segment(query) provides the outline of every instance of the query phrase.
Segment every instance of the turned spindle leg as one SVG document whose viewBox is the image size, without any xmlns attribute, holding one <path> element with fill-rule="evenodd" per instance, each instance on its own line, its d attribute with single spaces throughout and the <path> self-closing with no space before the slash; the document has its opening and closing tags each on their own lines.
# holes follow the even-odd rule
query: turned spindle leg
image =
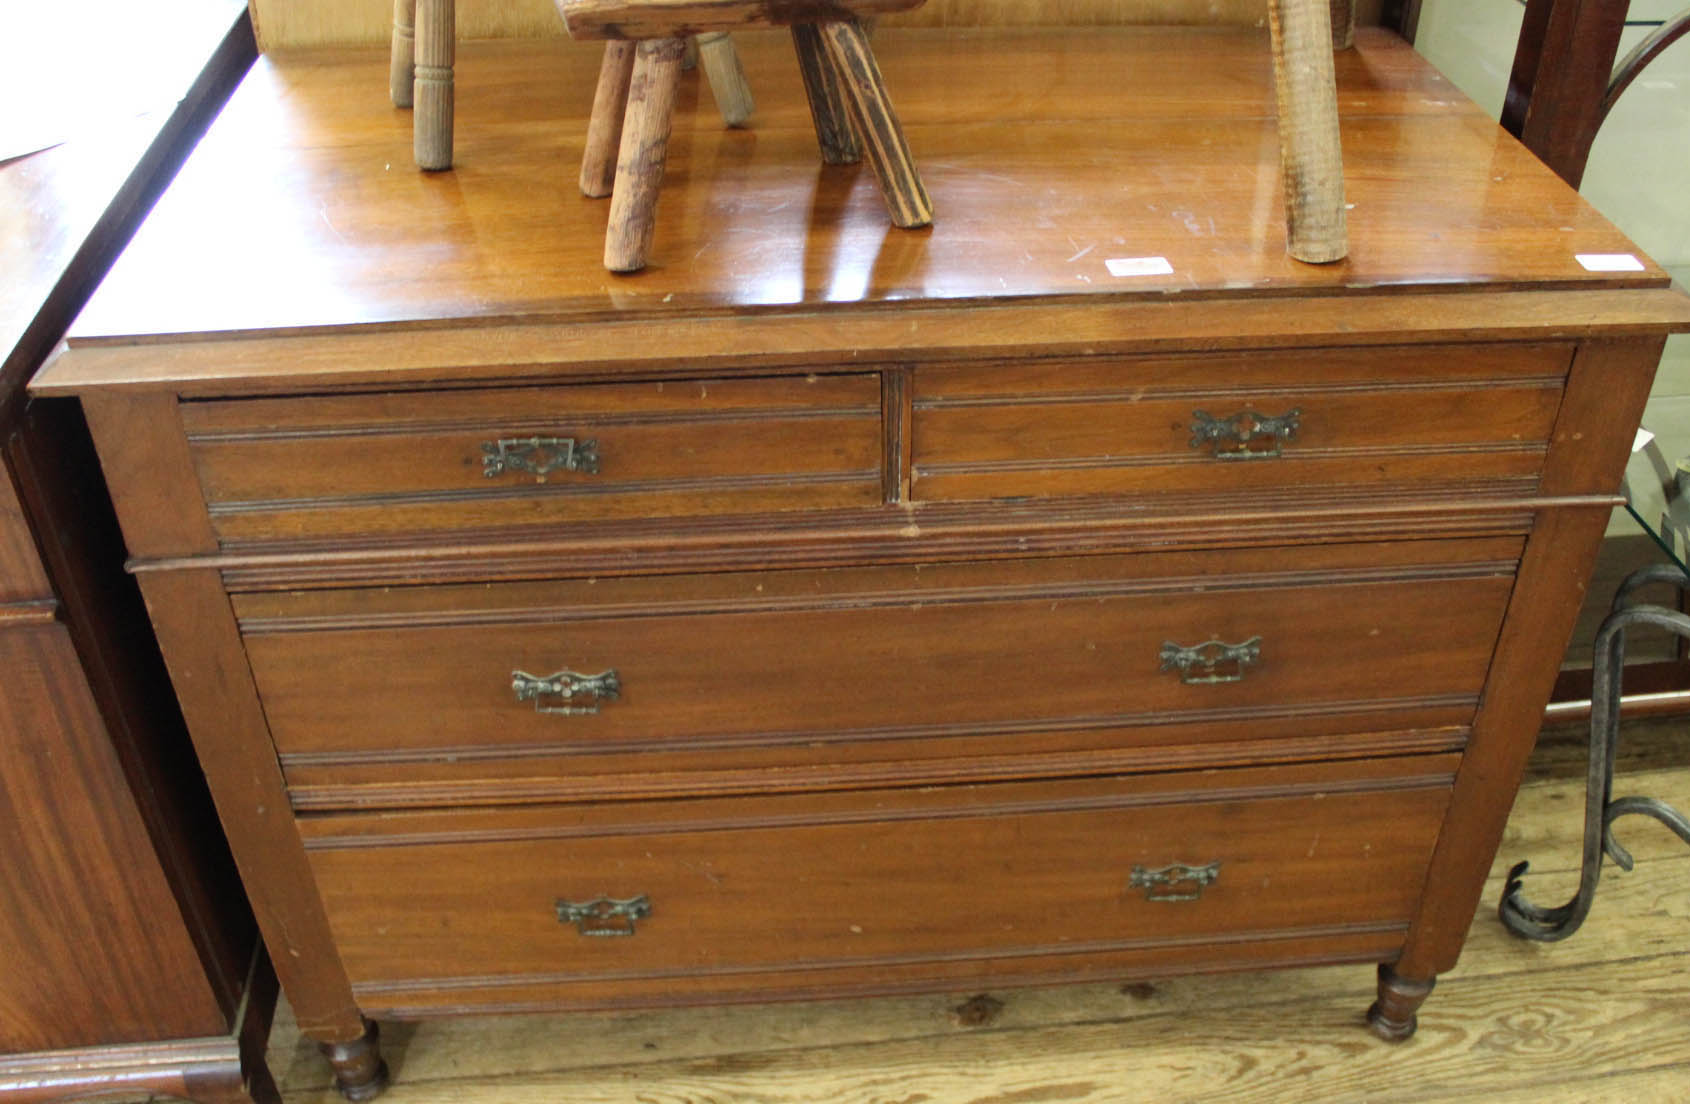
<svg viewBox="0 0 1690 1104">
<path fill-rule="evenodd" d="M 685 43 L 681 38 L 639 41 L 621 138 L 604 255 L 605 268 L 617 272 L 631 272 L 644 268 L 655 228 L 655 211 L 663 173 Z"/>
<path fill-rule="evenodd" d="M 374 1022 L 366 1022 L 364 1033 L 360 1038 L 344 1043 L 320 1043 L 319 1048 L 328 1059 L 335 1072 L 336 1087 L 347 1100 L 358 1102 L 371 1100 L 380 1095 L 388 1085 L 388 1070 L 379 1050 L 379 1030 Z"/>
<path fill-rule="evenodd" d="M 725 31 L 698 35 L 695 40 L 700 64 L 725 124 L 732 129 L 744 126 L 754 112 L 754 99 L 740 57 L 732 39 Z"/>
<path fill-rule="evenodd" d="M 1347 255 L 1343 169 L 1338 121 L 1329 0 L 1270 0 L 1269 9 L 1279 118 L 1278 122 L 1288 230 L 1288 250 L 1295 259 L 1310 263 L 1330 263 Z"/>
<path fill-rule="evenodd" d="M 394 9 L 390 61 L 390 94 L 394 105 L 398 107 L 409 107 L 413 104 L 414 13 L 416 0 L 394 0 Z"/>
<path fill-rule="evenodd" d="M 1400 1042 L 1412 1037 L 1417 1027 L 1416 1011 L 1435 987 L 1435 978 L 1417 981 L 1398 976 L 1389 965 L 1381 964 L 1378 969 L 1377 998 L 1367 1013 L 1367 1022 L 1374 1034 L 1387 1041 Z"/>
<path fill-rule="evenodd" d="M 902 228 L 918 228 L 932 223 L 931 201 L 918 173 L 898 119 L 893 110 L 865 32 L 853 21 L 821 24 L 821 36 L 849 103 L 857 130 L 881 188 L 892 222 Z"/>
<path fill-rule="evenodd" d="M 618 155 L 636 52 L 635 43 L 628 41 L 611 41 L 606 44 L 593 104 L 580 175 L 580 189 L 585 196 L 596 198 L 611 195 L 614 187 Z"/>
<path fill-rule="evenodd" d="M 453 159 L 455 17 L 454 0 L 416 0 L 416 42 L 414 84 L 414 154 L 417 167 L 426 170 L 443 170 L 451 167 Z"/>
<path fill-rule="evenodd" d="M 818 28 L 812 24 L 796 24 L 790 28 L 822 158 L 825 164 L 848 164 L 860 161 L 862 156 L 861 146 L 854 132 L 838 74 L 829 59 Z"/>
<path fill-rule="evenodd" d="M 1332 40 L 1334 48 L 1339 50 L 1353 48 L 1355 39 L 1355 9 L 1354 0 L 1330 0 L 1330 15 L 1332 27 Z"/>
</svg>

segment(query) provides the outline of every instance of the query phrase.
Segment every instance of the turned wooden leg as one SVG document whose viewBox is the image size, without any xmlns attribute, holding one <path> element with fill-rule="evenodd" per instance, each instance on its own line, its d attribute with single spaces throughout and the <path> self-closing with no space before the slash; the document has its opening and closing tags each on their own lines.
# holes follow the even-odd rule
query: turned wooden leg
<svg viewBox="0 0 1690 1104">
<path fill-rule="evenodd" d="M 725 31 L 698 35 L 695 39 L 700 63 L 725 124 L 731 128 L 743 127 L 754 111 L 754 99 L 740 57 L 732 39 Z"/>
<path fill-rule="evenodd" d="M 1381 964 L 1378 969 L 1377 998 L 1367 1012 L 1367 1021 L 1372 1031 L 1386 1041 L 1401 1042 L 1413 1035 L 1417 1027 L 1416 1011 L 1435 987 L 1435 978 L 1417 981 L 1398 976 L 1389 964 Z"/>
<path fill-rule="evenodd" d="M 413 102 L 414 15 L 415 11 L 415 0 L 394 0 L 394 11 L 391 41 L 390 76 L 390 94 L 395 107 L 410 107 Z"/>
<path fill-rule="evenodd" d="M 1329 0 L 1269 0 L 1289 254 L 1307 263 L 1331 263 L 1347 256 L 1344 186 L 1331 41 Z"/>
<path fill-rule="evenodd" d="M 416 0 L 416 43 L 414 81 L 414 157 L 419 168 L 432 171 L 450 169 L 453 159 L 455 17 L 454 0 Z"/>
<path fill-rule="evenodd" d="M 607 269 L 617 272 L 634 272 L 645 266 L 655 226 L 655 211 L 663 173 L 685 43 L 680 37 L 639 42 L 622 132 L 603 261 Z"/>
<path fill-rule="evenodd" d="M 862 149 L 853 128 L 838 74 L 829 59 L 818 28 L 812 24 L 795 24 L 790 28 L 822 158 L 825 164 L 851 164 L 862 160 Z"/>
<path fill-rule="evenodd" d="M 1355 36 L 1355 11 L 1354 0 L 1330 0 L 1330 16 L 1332 27 L 1332 37 L 1333 47 L 1339 50 L 1353 48 Z"/>
<path fill-rule="evenodd" d="M 371 1100 L 382 1093 L 388 1085 L 388 1070 L 379 1050 L 379 1029 L 375 1023 L 366 1021 L 364 1034 L 358 1039 L 344 1043 L 321 1043 L 319 1048 L 334 1068 L 337 1090 L 348 1100 L 358 1102 Z"/>
<path fill-rule="evenodd" d="M 580 189 L 585 196 L 599 198 L 612 194 L 615 180 L 617 159 L 635 59 L 635 42 L 611 41 L 606 44 L 593 104 L 580 175 Z"/>
<path fill-rule="evenodd" d="M 865 32 L 856 22 L 835 22 L 821 25 L 820 32 L 829 58 L 838 75 L 860 137 L 877 178 L 893 223 L 902 228 L 914 228 L 930 225 L 932 218 L 931 202 L 915 166 L 898 119 L 892 107 Z"/>
</svg>

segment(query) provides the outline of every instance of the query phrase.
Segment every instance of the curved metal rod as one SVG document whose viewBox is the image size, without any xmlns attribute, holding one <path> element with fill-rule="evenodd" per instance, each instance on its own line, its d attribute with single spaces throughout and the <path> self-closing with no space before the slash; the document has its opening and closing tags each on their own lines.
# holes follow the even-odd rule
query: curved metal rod
<svg viewBox="0 0 1690 1104">
<path fill-rule="evenodd" d="M 1681 590 L 1690 589 L 1690 577 L 1674 566 L 1654 565 L 1633 574 L 1621 585 L 1614 601 L 1615 610 L 1603 623 L 1596 637 L 1586 790 L 1585 826 L 1579 888 L 1574 897 L 1560 907 L 1546 908 L 1528 903 L 1521 894 L 1523 876 L 1529 871 L 1529 862 L 1518 863 L 1510 870 L 1499 907 L 1499 919 L 1513 934 L 1536 941 L 1555 942 L 1573 935 L 1587 918 L 1597 887 L 1605 853 L 1624 869 L 1631 870 L 1631 856 L 1613 837 L 1612 822 L 1625 815 L 1647 815 L 1663 822 L 1690 845 L 1690 820 L 1671 807 L 1649 798 L 1612 799 L 1626 630 L 1635 625 L 1649 625 L 1690 639 L 1690 616 L 1661 606 L 1629 604 L 1629 596 L 1642 586 L 1670 581 Z"/>
<path fill-rule="evenodd" d="M 1668 48 L 1690 31 L 1690 8 L 1665 22 L 1641 42 L 1616 65 L 1599 107 L 1593 134 L 1599 129 L 1619 99 L 1646 67 Z"/>
</svg>

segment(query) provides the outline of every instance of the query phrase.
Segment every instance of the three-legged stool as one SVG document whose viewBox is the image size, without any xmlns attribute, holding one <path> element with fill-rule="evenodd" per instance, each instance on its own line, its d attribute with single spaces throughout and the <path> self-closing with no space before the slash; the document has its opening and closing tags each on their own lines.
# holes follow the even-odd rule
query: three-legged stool
<svg viewBox="0 0 1690 1104">
<path fill-rule="evenodd" d="M 866 154 L 881 187 L 892 222 L 903 229 L 927 226 L 932 220 L 931 202 L 918 174 L 860 20 L 919 6 L 925 0 L 834 0 L 822 6 L 810 0 L 556 0 L 569 31 L 575 38 L 608 40 L 590 123 L 582 170 L 582 191 L 589 196 L 612 195 L 604 261 L 610 271 L 633 272 L 647 264 L 686 37 L 755 26 L 790 27 L 824 160 L 833 164 L 856 161 Z"/>
</svg>

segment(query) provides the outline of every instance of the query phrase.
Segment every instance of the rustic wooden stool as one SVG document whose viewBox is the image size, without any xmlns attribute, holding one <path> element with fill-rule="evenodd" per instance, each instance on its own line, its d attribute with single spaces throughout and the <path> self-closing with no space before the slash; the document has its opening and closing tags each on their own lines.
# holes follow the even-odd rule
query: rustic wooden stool
<svg viewBox="0 0 1690 1104">
<path fill-rule="evenodd" d="M 419 168 L 432 171 L 450 169 L 453 159 L 455 17 L 454 0 L 394 0 L 390 69 L 390 94 L 395 107 L 413 107 L 414 158 Z M 733 42 L 726 33 L 700 35 L 696 41 L 696 54 L 727 126 L 743 126 L 753 111 L 753 99 Z"/>
<path fill-rule="evenodd" d="M 588 196 L 612 195 L 604 262 L 610 271 L 633 272 L 646 265 L 686 35 L 699 35 L 701 42 L 714 33 L 752 26 L 790 26 L 824 162 L 833 164 L 857 161 L 866 151 L 895 226 L 914 229 L 931 223 L 931 202 L 917 172 L 860 20 L 920 6 L 922 0 L 741 0 L 555 0 L 572 37 L 608 40 L 593 108 L 581 176 L 582 191 Z"/>
</svg>

